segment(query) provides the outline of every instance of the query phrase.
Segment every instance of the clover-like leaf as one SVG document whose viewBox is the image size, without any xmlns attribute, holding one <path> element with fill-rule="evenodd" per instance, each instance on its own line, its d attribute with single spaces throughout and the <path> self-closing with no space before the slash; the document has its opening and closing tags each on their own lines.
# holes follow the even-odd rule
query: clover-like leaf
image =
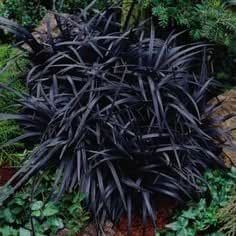
<svg viewBox="0 0 236 236">
<path fill-rule="evenodd" d="M 33 203 L 32 202 L 31 209 L 32 211 L 36 211 L 42 209 L 43 205 L 44 205 L 42 201 L 37 201 Z"/>
<path fill-rule="evenodd" d="M 50 202 L 46 204 L 43 210 L 43 216 L 48 217 L 46 216 L 51 216 L 56 215 L 59 211 L 58 207 L 54 204 L 54 203 Z"/>
</svg>

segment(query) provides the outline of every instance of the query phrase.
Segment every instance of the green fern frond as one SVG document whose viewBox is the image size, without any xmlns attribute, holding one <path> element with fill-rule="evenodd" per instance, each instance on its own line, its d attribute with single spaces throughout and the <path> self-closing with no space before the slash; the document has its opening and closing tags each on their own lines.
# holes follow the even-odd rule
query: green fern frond
<svg viewBox="0 0 236 236">
<path fill-rule="evenodd" d="M 159 4 L 159 5 L 153 8 L 152 11 L 154 15 L 158 16 L 159 20 L 159 22 L 160 26 L 164 27 L 164 28 L 168 26 L 169 18 L 168 8 L 166 8 L 163 4 Z"/>
<path fill-rule="evenodd" d="M 227 5 L 220 0 L 204 0 L 200 1 L 182 0 L 177 1 L 171 0 L 149 0 L 144 3 L 149 5 L 152 9 L 153 15 L 157 16 L 159 20 L 159 25 L 163 27 L 167 27 L 169 22 L 173 22 L 177 26 L 181 28 L 185 28 L 189 29 L 191 35 L 194 40 L 205 39 L 214 42 L 229 46 L 236 34 L 236 13 L 231 10 Z"/>
<path fill-rule="evenodd" d="M 0 84 L 5 84 L 9 86 L 17 91 L 21 91 L 22 92 L 26 90 L 23 81 L 21 81 L 19 77 L 25 72 L 22 72 L 26 69 L 27 61 L 25 58 L 18 50 L 8 46 L 9 45 L 4 45 L 0 46 Z M 14 105 L 14 101 L 17 97 L 12 93 L 6 90 L 1 90 L 0 93 L 0 112 L 14 112 L 15 108 L 10 107 Z"/>
</svg>

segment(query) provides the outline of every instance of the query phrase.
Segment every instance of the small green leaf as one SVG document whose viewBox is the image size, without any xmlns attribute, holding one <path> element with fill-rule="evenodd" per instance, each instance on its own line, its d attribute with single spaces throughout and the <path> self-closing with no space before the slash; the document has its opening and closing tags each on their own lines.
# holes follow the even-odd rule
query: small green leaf
<svg viewBox="0 0 236 236">
<path fill-rule="evenodd" d="M 43 202 L 41 201 L 37 201 L 33 203 L 31 207 L 31 210 L 34 211 L 40 210 L 43 206 Z"/>
<path fill-rule="evenodd" d="M 19 236 L 31 236 L 31 232 L 28 230 L 24 228 L 20 228 Z"/>
<path fill-rule="evenodd" d="M 43 216 L 51 216 L 56 215 L 59 211 L 59 210 L 54 204 L 50 202 L 51 203 L 47 203 L 45 206 L 45 209 L 43 211 Z"/>
<path fill-rule="evenodd" d="M 179 219 L 179 222 L 182 227 L 183 229 L 183 227 L 187 227 L 187 226 L 189 222 L 189 220 L 181 216 Z"/>
<path fill-rule="evenodd" d="M 180 222 L 177 221 L 166 225 L 166 228 L 170 229 L 174 231 L 178 231 L 182 229 L 182 224 L 181 226 Z"/>
<path fill-rule="evenodd" d="M 191 208 L 188 210 L 183 212 L 182 216 L 188 219 L 195 219 L 196 215 L 196 211 L 195 213 Z"/>
<path fill-rule="evenodd" d="M 24 209 L 21 207 L 15 207 L 10 211 L 15 215 L 17 215 L 21 213 Z"/>
<path fill-rule="evenodd" d="M 177 231 L 177 236 L 191 236 L 187 234 L 189 233 L 188 232 L 186 228 L 182 228 L 178 233 Z"/>
<path fill-rule="evenodd" d="M 37 211 L 33 211 L 31 215 L 34 217 L 40 217 L 41 215 L 41 211 L 39 210 L 35 210 Z"/>
<path fill-rule="evenodd" d="M 6 208 L 5 210 L 4 208 L 3 215 L 5 219 L 8 223 L 13 223 L 14 221 L 14 217 L 9 208 Z"/>
<path fill-rule="evenodd" d="M 16 231 L 13 227 L 7 226 L 2 227 L 4 228 L 0 228 L 0 235 L 7 236 L 18 236 L 17 229 Z"/>
<path fill-rule="evenodd" d="M 14 189 L 10 186 L 2 186 L 4 187 L 0 187 L 0 193 L 1 191 L 0 200 L 0 205 L 1 207 L 4 203 L 7 198 L 8 200 L 8 197 L 14 193 Z"/>
<path fill-rule="evenodd" d="M 19 198 L 15 198 L 15 202 L 14 200 L 15 204 L 16 204 L 20 206 L 22 206 L 26 203 L 25 202 L 22 198 L 17 197 Z"/>
<path fill-rule="evenodd" d="M 54 218 L 49 218 L 48 220 L 48 224 L 50 224 L 52 226 L 58 228 L 56 229 L 60 229 L 64 228 L 64 224 L 61 218 L 57 218 L 53 217 Z"/>
<path fill-rule="evenodd" d="M 219 232 L 215 232 L 217 233 L 212 233 L 206 236 L 224 236 L 226 234 Z"/>
</svg>

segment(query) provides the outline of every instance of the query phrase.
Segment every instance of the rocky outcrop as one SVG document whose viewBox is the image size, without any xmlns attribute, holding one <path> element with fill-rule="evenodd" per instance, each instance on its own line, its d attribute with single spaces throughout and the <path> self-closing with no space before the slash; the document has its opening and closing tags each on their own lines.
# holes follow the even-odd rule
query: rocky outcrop
<svg viewBox="0 0 236 236">
<path fill-rule="evenodd" d="M 219 96 L 218 97 L 219 100 L 223 102 L 223 103 L 220 109 L 217 110 L 217 114 L 220 115 L 236 114 L 236 89 L 232 89 L 228 91 L 227 91 Z M 221 124 L 226 128 L 229 129 L 232 129 L 232 141 L 236 148 L 236 117 L 236 116 L 228 120 Z M 226 164 L 229 166 L 233 164 L 236 165 L 236 150 L 234 150 L 235 148 L 225 148 L 224 151 L 226 155 L 225 156 Z"/>
</svg>

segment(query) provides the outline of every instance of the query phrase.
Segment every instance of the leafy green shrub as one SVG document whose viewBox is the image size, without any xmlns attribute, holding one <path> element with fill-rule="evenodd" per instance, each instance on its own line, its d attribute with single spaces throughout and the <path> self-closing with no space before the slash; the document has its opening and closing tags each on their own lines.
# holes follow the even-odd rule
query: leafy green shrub
<svg viewBox="0 0 236 236">
<path fill-rule="evenodd" d="M 45 15 L 48 10 L 55 10 L 61 12 L 72 13 L 82 7 L 86 7 L 92 0 L 48 0 L 50 1 L 42 0 L 33 0 L 29 1 L 25 0 L 5 0 L 0 2 L 0 16 L 2 16 L 13 20 L 31 29 L 37 26 L 38 24 Z M 98 0 L 96 5 L 100 8 L 107 6 L 109 1 L 104 1 Z"/>
<path fill-rule="evenodd" d="M 212 42 L 223 44 L 229 46 L 234 38 L 236 34 L 236 14 L 230 10 L 227 6 L 220 1 L 222 0 L 205 0 L 201 1 L 183 0 L 178 1 L 170 0 L 148 0 L 145 2 L 145 6 L 151 6 L 153 14 L 159 18 L 159 23 L 163 28 L 168 27 L 176 25 L 185 29 L 189 29 L 191 35 L 193 39 L 198 40 L 203 38 L 208 40 Z"/>
<path fill-rule="evenodd" d="M 92 1 L 90 0 L 58 0 L 60 1 L 56 1 L 55 8 L 57 11 L 61 12 L 72 13 L 78 11 L 78 9 L 87 7 Z M 101 8 L 105 8 L 103 7 L 108 6 L 109 3 L 112 4 L 112 0 L 100 1 L 102 0 L 97 0 L 96 2 L 96 6 L 101 9 Z"/>
<path fill-rule="evenodd" d="M 167 225 L 165 230 L 162 232 L 158 232 L 157 236 L 158 235 L 169 235 L 194 236 L 199 234 L 202 235 L 226 235 L 222 233 L 212 234 L 215 232 L 219 232 L 220 225 L 220 221 L 218 215 L 227 223 L 231 222 L 235 222 L 235 218 L 233 212 L 227 211 L 230 207 L 230 202 L 232 191 L 235 186 L 236 172 L 234 167 L 227 175 L 217 171 L 211 172 L 206 173 L 205 178 L 209 184 L 209 188 L 211 196 L 210 204 L 208 198 L 201 198 L 198 203 L 190 203 L 186 209 L 182 211 L 175 216 L 175 221 Z M 229 230 L 235 230 L 235 229 L 228 227 Z M 226 214 L 229 217 L 225 218 Z"/>
<path fill-rule="evenodd" d="M 42 19 L 45 14 L 47 9 L 42 5 L 41 0 L 33 0 L 29 1 L 25 0 L 5 0 L 0 2 L 0 16 L 2 16 L 6 17 L 10 19 L 13 19 L 21 24 L 25 26 L 34 27 L 36 26 L 38 22 Z"/>
<path fill-rule="evenodd" d="M 60 1 L 56 1 L 56 5 L 55 7 L 58 11 L 63 12 L 71 12 L 76 11 L 81 7 L 87 7 L 85 6 L 89 3 L 88 2 L 87 0 L 59 0 Z"/>
<path fill-rule="evenodd" d="M 18 183 L 11 188 L 10 193 L 14 192 L 33 176 L 46 169 L 55 168 L 55 181 L 52 198 L 59 199 L 66 190 L 78 190 L 85 194 L 86 204 L 97 220 L 102 223 L 107 218 L 116 222 L 122 214 L 127 213 L 130 225 L 132 213 L 136 212 L 142 216 L 144 220 L 148 217 L 155 218 L 155 205 L 157 194 L 164 194 L 181 202 L 199 197 L 203 191 L 199 183 L 205 170 L 213 168 L 225 168 L 222 156 L 222 141 L 228 139 L 220 125 L 225 118 L 214 117 L 214 112 L 221 104 L 210 105 L 208 101 L 212 98 L 211 89 L 215 87 L 214 80 L 209 78 L 207 72 L 207 50 L 205 44 L 177 45 L 178 34 L 171 35 L 165 40 L 157 38 L 154 27 L 140 27 L 121 30 L 119 8 L 111 8 L 103 12 L 88 9 L 79 11 L 77 15 L 66 18 L 58 16 L 57 20 L 62 34 L 55 38 L 49 36 L 45 43 L 39 43 L 25 30 L 9 21 L 1 18 L 1 25 L 17 34 L 18 38 L 26 41 L 31 49 L 29 57 L 34 65 L 27 77 L 28 95 L 19 95 L 20 114 L 11 115 L 1 114 L 1 119 L 17 119 L 26 133 L 21 138 L 35 141 L 37 146 L 17 174 L 2 190 L 0 196 L 2 200 L 9 197 L 5 190 L 14 182 Z"/>
<path fill-rule="evenodd" d="M 38 190 L 32 193 L 32 183 L 18 193 L 6 204 L 0 208 L 0 236 L 7 236 L 30 235 L 34 232 L 35 235 L 56 235 L 57 231 L 64 228 L 69 229 L 70 235 L 74 235 L 84 227 L 88 219 L 88 214 L 83 209 L 81 204 L 84 198 L 82 195 L 77 193 L 67 194 L 61 199 L 60 203 L 56 203 L 51 201 L 47 201 L 46 197 L 50 191 L 47 187 L 47 183 L 44 178 L 44 184 L 39 186 L 37 184 Z"/>
</svg>

